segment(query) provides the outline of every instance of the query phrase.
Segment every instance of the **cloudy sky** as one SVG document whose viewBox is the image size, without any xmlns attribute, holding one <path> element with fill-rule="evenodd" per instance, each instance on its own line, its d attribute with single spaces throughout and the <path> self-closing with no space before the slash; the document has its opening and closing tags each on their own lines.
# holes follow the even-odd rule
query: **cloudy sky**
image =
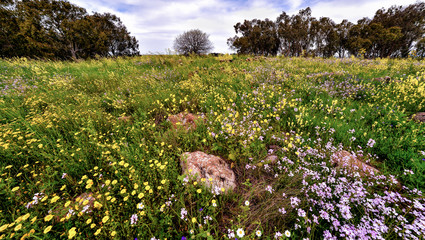
<svg viewBox="0 0 425 240">
<path fill-rule="evenodd" d="M 308 7 L 312 9 L 312 16 L 318 18 L 323 16 L 329 17 L 338 23 L 344 19 L 354 22 L 363 17 L 372 17 L 377 10 L 383 7 L 387 8 L 393 5 L 407 5 L 417 2 L 415 0 L 299 0 L 68 0 L 72 3 L 85 8 L 89 12 L 109 12 L 118 16 L 130 32 L 139 42 L 139 49 L 142 54 L 152 54 L 165 53 L 172 48 L 174 39 L 180 34 L 191 29 L 198 29 L 207 33 L 214 46 L 213 52 L 227 53 L 232 52 L 227 45 L 226 40 L 235 35 L 233 26 L 237 23 L 245 20 L 269 18 L 274 21 L 283 11 L 290 15 L 295 14 L 301 9 Z"/>
</svg>

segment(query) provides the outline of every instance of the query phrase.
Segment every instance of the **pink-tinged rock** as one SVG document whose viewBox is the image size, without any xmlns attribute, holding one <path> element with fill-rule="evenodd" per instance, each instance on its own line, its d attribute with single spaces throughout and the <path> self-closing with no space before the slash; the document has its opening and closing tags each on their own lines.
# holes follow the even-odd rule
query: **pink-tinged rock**
<svg viewBox="0 0 425 240">
<path fill-rule="evenodd" d="M 421 122 L 425 122 L 425 112 L 419 112 L 415 114 L 411 117 L 416 121 Z"/>
<path fill-rule="evenodd" d="M 129 123 L 129 122 L 133 122 L 133 117 L 131 116 L 121 116 L 117 118 L 119 119 L 118 120 L 122 122 Z"/>
<path fill-rule="evenodd" d="M 347 168 L 351 171 L 355 171 L 359 173 L 361 176 L 368 175 L 375 175 L 380 172 L 375 168 L 359 160 L 353 155 L 348 152 L 348 151 L 343 150 L 341 151 L 335 152 L 331 157 L 331 161 L 339 167 L 343 167 Z"/>
<path fill-rule="evenodd" d="M 205 153 L 200 151 L 194 152 L 187 152 L 183 153 L 181 159 L 180 164 L 182 168 L 184 174 L 192 175 L 197 177 L 197 181 L 203 184 L 214 189 L 219 188 L 219 189 L 224 188 L 226 192 L 229 190 L 233 190 L 236 186 L 236 181 L 234 172 L 224 160 L 217 156 L 211 155 Z M 200 181 L 203 177 L 206 181 Z"/>
<path fill-rule="evenodd" d="M 88 210 L 84 211 L 88 213 L 92 211 L 94 205 L 94 201 L 96 200 L 93 193 L 82 193 L 82 194 L 77 197 L 76 196 L 75 203 L 77 204 L 81 207 L 83 208 L 86 207 L 87 209 Z M 85 204 L 83 204 L 87 201 L 85 200 L 89 201 Z"/>
<path fill-rule="evenodd" d="M 167 121 L 170 121 L 175 129 L 176 129 L 180 126 L 182 126 L 186 129 L 188 130 L 191 129 L 196 129 L 196 125 L 195 121 L 201 117 L 199 116 L 194 114 L 183 112 L 176 115 L 172 115 L 167 118 Z"/>
<path fill-rule="evenodd" d="M 90 213 L 93 211 L 94 205 L 95 200 L 96 200 L 93 193 L 82 193 L 74 199 L 70 205 L 66 207 L 63 206 L 65 205 L 58 205 L 53 211 L 53 212 L 55 216 L 55 221 L 59 222 L 61 218 L 69 217 L 74 214 L 85 214 Z"/>
<path fill-rule="evenodd" d="M 274 155 L 268 155 L 264 160 L 265 163 L 272 164 L 276 164 L 279 159 L 278 156 Z"/>
</svg>

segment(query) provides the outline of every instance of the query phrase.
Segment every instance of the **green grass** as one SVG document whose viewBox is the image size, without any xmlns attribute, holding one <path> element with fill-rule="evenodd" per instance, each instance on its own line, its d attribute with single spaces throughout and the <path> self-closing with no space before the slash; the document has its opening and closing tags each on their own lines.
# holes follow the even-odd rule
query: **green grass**
<svg viewBox="0 0 425 240">
<path fill-rule="evenodd" d="M 131 58 L 104 59 L 78 62 L 57 62 L 20 59 L 0 60 L 0 239 L 55 239 L 64 238 L 87 239 L 183 239 L 234 239 L 243 229 L 245 239 L 273 239 L 286 231 L 294 238 L 322 239 L 328 233 L 343 239 L 348 233 L 321 215 L 324 210 L 343 226 L 353 226 L 360 229 L 362 219 L 379 219 L 390 231 L 375 230 L 384 238 L 424 236 L 408 229 L 409 224 L 423 232 L 417 222 L 424 219 L 424 199 L 422 193 L 425 189 L 425 124 L 410 120 L 411 115 L 425 110 L 425 61 L 382 59 L 375 60 L 345 59 L 268 58 L 239 56 L 205 57 L 161 56 L 142 56 Z M 182 174 L 179 161 L 182 152 L 201 151 L 220 156 L 230 163 L 237 176 L 238 187 L 228 194 L 218 194 Z M 363 177 L 333 166 L 330 161 L 331 155 L 339 149 L 350 151 L 377 168 L 382 174 L 376 177 Z M 205 121 L 199 121 L 195 131 L 175 130 L 166 118 L 184 111 L 204 115 Z M 368 200 L 382 198 L 386 207 L 406 218 L 405 222 L 382 212 L 372 213 L 366 204 Z M 262 161 L 268 154 L 271 145 L 278 145 L 282 151 L 273 152 L 281 159 L 274 165 Z M 92 195 L 95 207 L 84 209 L 90 203 L 76 199 L 84 193 Z M 314 200 L 329 203 L 338 209 L 331 211 L 319 204 L 313 204 Z M 404 196 L 393 203 L 385 197 L 392 193 Z M 325 185 L 331 197 L 324 197 L 318 189 Z M 365 193 L 360 196 L 353 192 L 353 185 Z M 298 205 L 290 204 L 295 197 L 301 201 Z M 342 209 L 349 205 L 351 217 Z M 124 122 L 121 117 L 132 117 Z M 344 196 L 338 189 L 350 194 Z M 419 202 L 411 208 L 413 200 Z"/>
</svg>

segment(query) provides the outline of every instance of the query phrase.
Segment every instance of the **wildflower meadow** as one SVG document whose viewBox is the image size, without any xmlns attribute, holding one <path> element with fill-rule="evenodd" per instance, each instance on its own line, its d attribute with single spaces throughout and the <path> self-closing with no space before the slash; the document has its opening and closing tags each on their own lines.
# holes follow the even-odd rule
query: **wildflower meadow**
<svg viewBox="0 0 425 240">
<path fill-rule="evenodd" d="M 372 60 L 353 58 L 334 59 L 237 56 L 195 56 L 157 55 L 69 62 L 32 60 L 21 58 L 0 60 L 0 239 L 239 239 L 425 239 L 425 123 L 414 120 L 414 114 L 425 112 L 425 61 L 414 59 L 380 59 Z M 223 158 L 235 173 L 237 186 L 232 192 L 217 191 L 204 185 L 209 179 L 199 179 L 183 174 L 180 162 L 182 153 L 200 151 Z M 368 174 L 335 164 L 332 160 L 335 153 L 345 151 L 377 170 Z M 192 129 L 174 128 L 166 118 L 182 112 L 198 114 L 197 127 Z M 273 161 L 267 160 L 270 155 L 277 156 Z"/>
</svg>

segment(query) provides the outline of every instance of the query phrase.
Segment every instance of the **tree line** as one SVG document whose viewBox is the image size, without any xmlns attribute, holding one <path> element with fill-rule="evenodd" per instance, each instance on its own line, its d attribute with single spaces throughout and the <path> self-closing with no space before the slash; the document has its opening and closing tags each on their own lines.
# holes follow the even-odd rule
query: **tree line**
<svg viewBox="0 0 425 240">
<path fill-rule="evenodd" d="M 98 13 L 88 14 L 86 10 L 67 1 L 57 0 L 1 0 L 0 5 L 0 57 L 21 57 L 63 59 L 93 58 L 98 56 L 102 57 L 115 56 L 130 56 L 139 54 L 138 47 L 138 41 L 128 32 L 126 28 L 118 17 L 109 13 Z"/>
<path fill-rule="evenodd" d="M 362 18 L 355 24 L 345 20 L 338 24 L 328 17 L 322 17 L 318 19 L 312 17 L 310 8 L 300 10 L 298 14 L 290 16 L 284 12 L 274 21 L 268 19 L 262 20 L 255 19 L 251 20 L 246 20 L 242 23 L 237 23 L 234 28 L 237 35 L 228 39 L 228 45 L 240 54 L 269 55 L 281 54 L 285 56 L 311 56 L 330 57 L 334 56 L 343 57 L 350 55 L 372 58 L 381 57 L 407 57 L 411 54 L 421 57 L 425 57 L 425 2 L 419 2 L 408 6 L 393 6 L 387 9 L 383 8 L 377 11 L 372 19 Z"/>
</svg>

